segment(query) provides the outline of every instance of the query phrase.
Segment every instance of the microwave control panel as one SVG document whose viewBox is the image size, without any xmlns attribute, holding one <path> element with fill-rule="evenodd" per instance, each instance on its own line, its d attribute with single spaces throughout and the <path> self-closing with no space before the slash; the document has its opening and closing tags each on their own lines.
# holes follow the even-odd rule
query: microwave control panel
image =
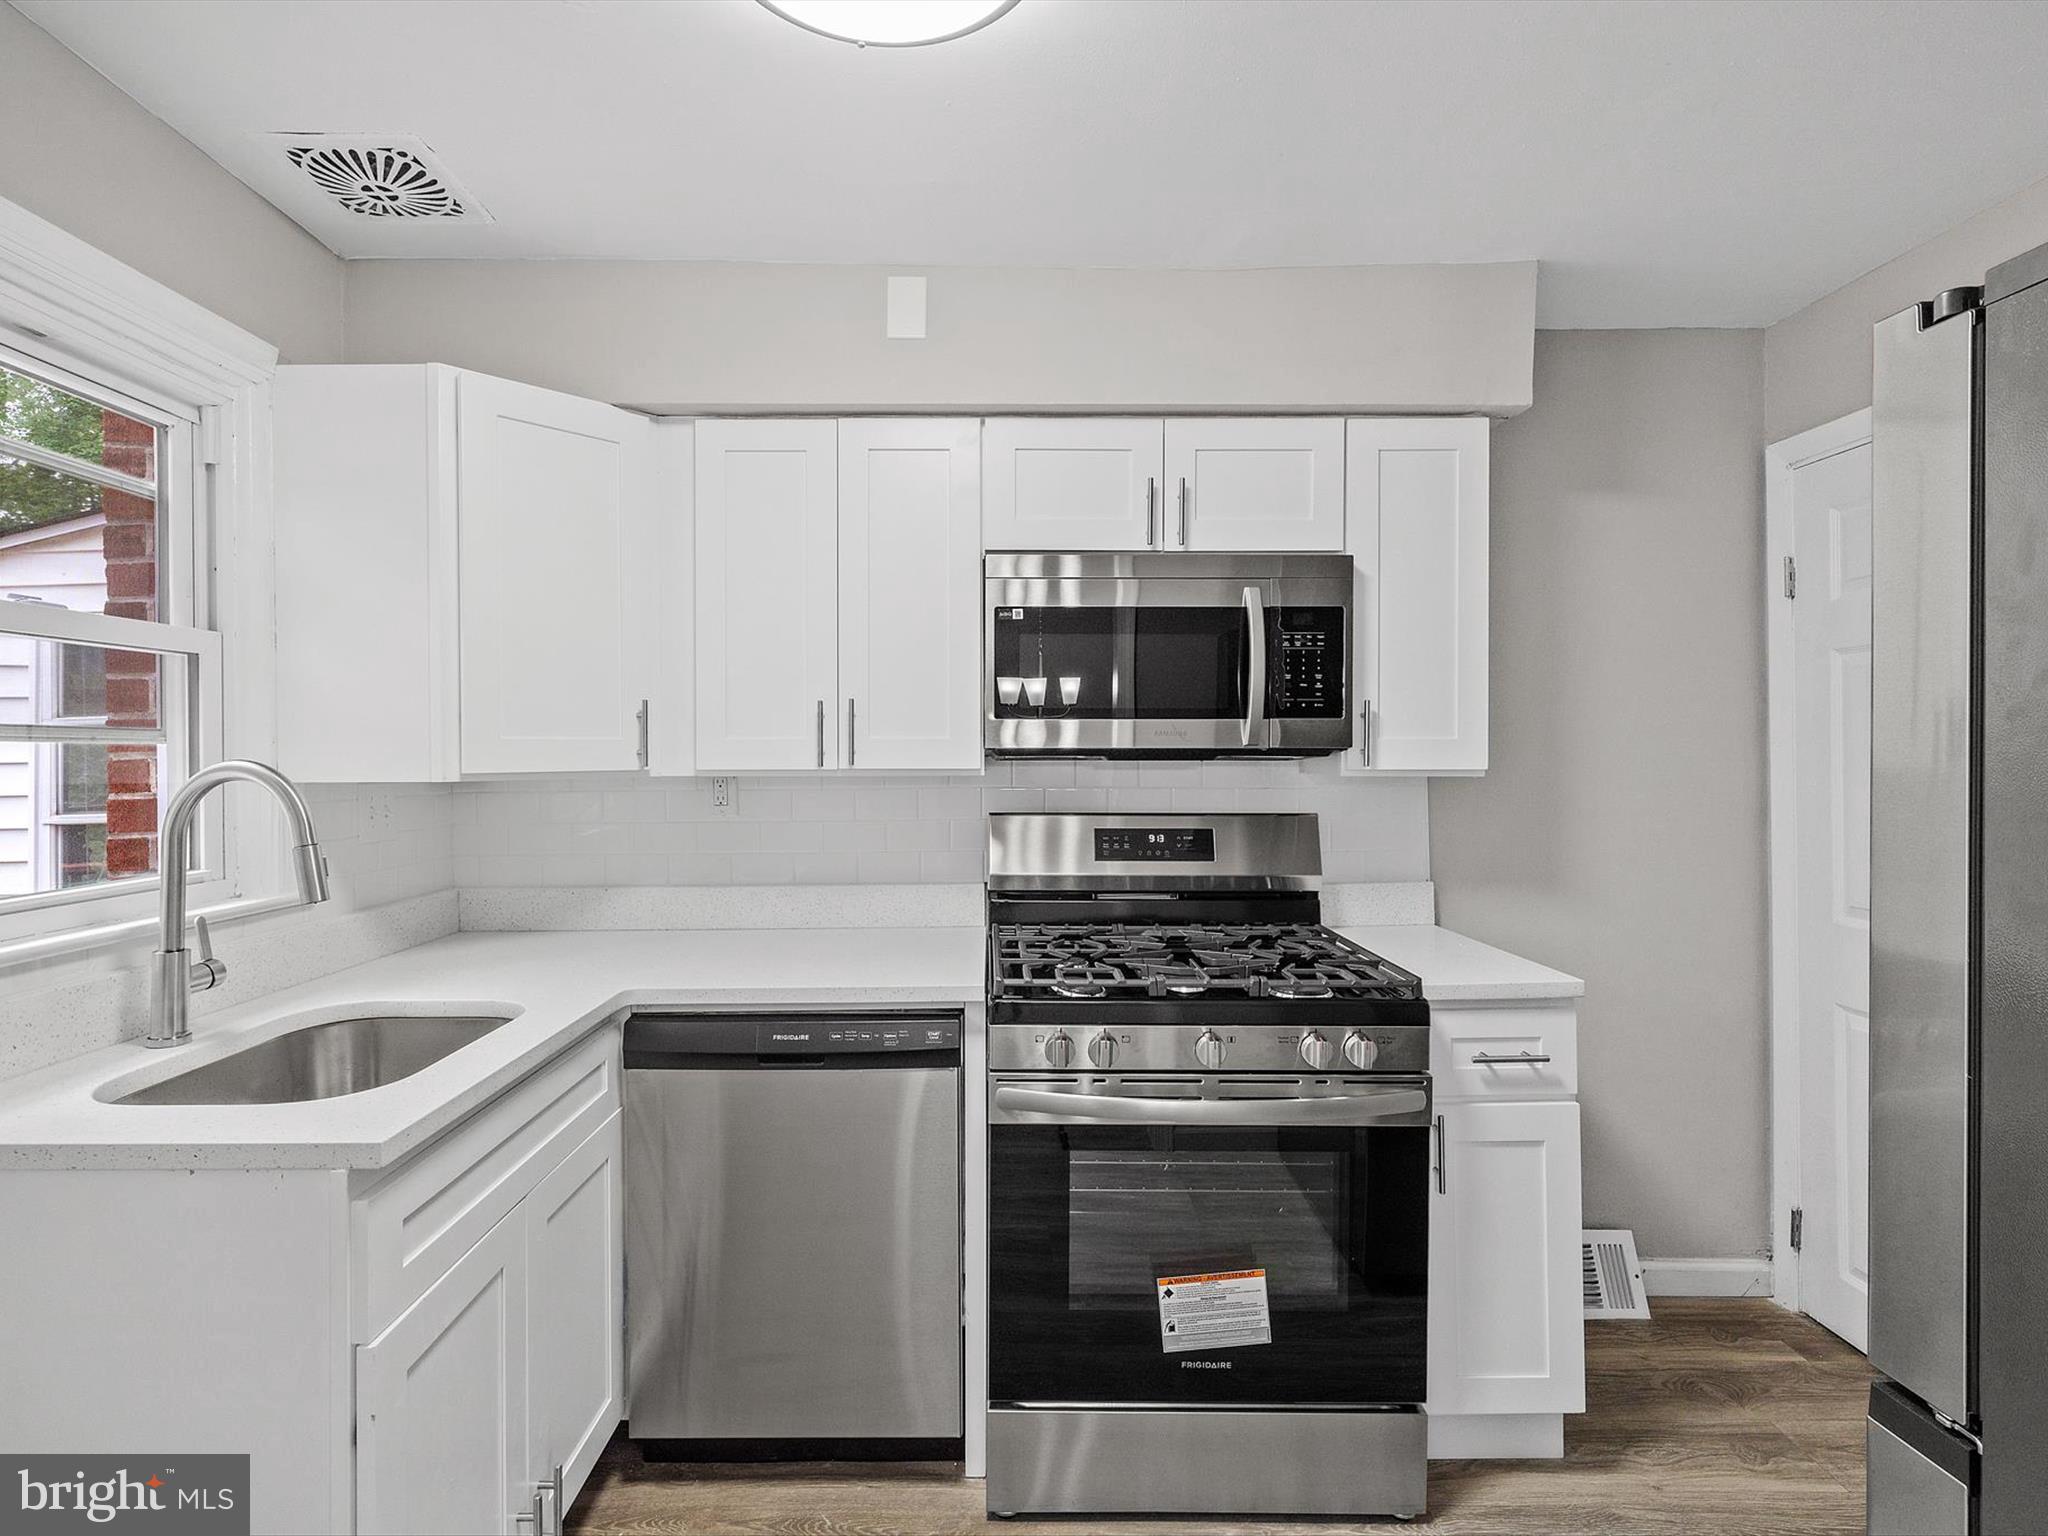
<svg viewBox="0 0 2048 1536">
<path fill-rule="evenodd" d="M 1269 611 L 1268 660 L 1271 687 L 1269 715 L 1281 718 L 1342 717 L 1345 713 L 1345 613 L 1341 607 L 1282 606 Z"/>
</svg>

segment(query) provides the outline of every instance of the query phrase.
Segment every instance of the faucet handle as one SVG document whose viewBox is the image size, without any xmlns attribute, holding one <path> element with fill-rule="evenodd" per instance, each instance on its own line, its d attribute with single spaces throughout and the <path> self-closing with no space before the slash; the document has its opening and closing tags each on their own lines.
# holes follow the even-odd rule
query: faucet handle
<svg viewBox="0 0 2048 1536">
<path fill-rule="evenodd" d="M 206 990 L 218 985 L 225 979 L 227 972 L 225 963 L 215 958 L 211 944 L 209 923 L 205 917 L 198 917 L 194 923 L 197 943 L 198 957 L 191 965 L 190 990 Z"/>
</svg>

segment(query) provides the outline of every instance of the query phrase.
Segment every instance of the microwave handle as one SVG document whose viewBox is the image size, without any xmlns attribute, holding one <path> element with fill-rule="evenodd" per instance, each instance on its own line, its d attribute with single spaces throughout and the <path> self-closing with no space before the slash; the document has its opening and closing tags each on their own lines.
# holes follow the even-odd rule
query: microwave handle
<svg viewBox="0 0 2048 1536">
<path fill-rule="evenodd" d="M 1041 1115 L 1067 1123 L 1108 1122 L 1176 1125 L 1253 1127 L 1312 1124 L 1358 1124 L 1427 1112 L 1429 1098 L 1425 1090 L 1409 1088 L 1371 1090 L 1364 1093 L 1297 1098 L 1201 1099 L 1143 1098 L 1004 1085 L 997 1087 L 992 1105 L 999 1112 Z"/>
<path fill-rule="evenodd" d="M 1266 627 L 1262 595 L 1259 587 L 1248 585 L 1242 590 L 1249 634 L 1246 709 L 1242 725 L 1242 744 L 1247 748 L 1264 745 L 1267 673 Z"/>
</svg>

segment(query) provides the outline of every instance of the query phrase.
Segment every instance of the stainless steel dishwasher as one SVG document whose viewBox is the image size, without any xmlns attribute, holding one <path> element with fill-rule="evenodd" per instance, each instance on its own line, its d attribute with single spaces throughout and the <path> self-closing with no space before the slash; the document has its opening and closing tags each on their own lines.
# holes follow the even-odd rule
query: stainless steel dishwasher
<svg viewBox="0 0 2048 1536">
<path fill-rule="evenodd" d="M 957 1459 L 963 1427 L 962 1239 L 960 1021 L 957 1015 L 788 1015 L 636 1015 L 625 1026 L 626 1247 L 629 1432 L 650 1459 Z"/>
</svg>

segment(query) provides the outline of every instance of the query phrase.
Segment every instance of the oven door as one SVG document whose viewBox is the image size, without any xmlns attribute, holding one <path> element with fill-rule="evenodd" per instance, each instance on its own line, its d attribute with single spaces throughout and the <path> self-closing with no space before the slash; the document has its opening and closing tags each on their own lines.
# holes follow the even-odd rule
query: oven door
<svg viewBox="0 0 2048 1536">
<path fill-rule="evenodd" d="M 990 1109 L 990 1401 L 1001 1406 L 1297 1407 L 1419 1405 L 1425 1396 L 1430 1093 L 1428 1079 L 1223 1079 L 1144 1075 L 1080 1078 L 1017 1074 L 992 1079 Z"/>
<path fill-rule="evenodd" d="M 1351 588 L 1345 557 L 1013 555 L 988 557 L 984 744 L 998 755 L 1207 756 L 1340 750 L 1350 742 L 1345 700 Z"/>
</svg>

